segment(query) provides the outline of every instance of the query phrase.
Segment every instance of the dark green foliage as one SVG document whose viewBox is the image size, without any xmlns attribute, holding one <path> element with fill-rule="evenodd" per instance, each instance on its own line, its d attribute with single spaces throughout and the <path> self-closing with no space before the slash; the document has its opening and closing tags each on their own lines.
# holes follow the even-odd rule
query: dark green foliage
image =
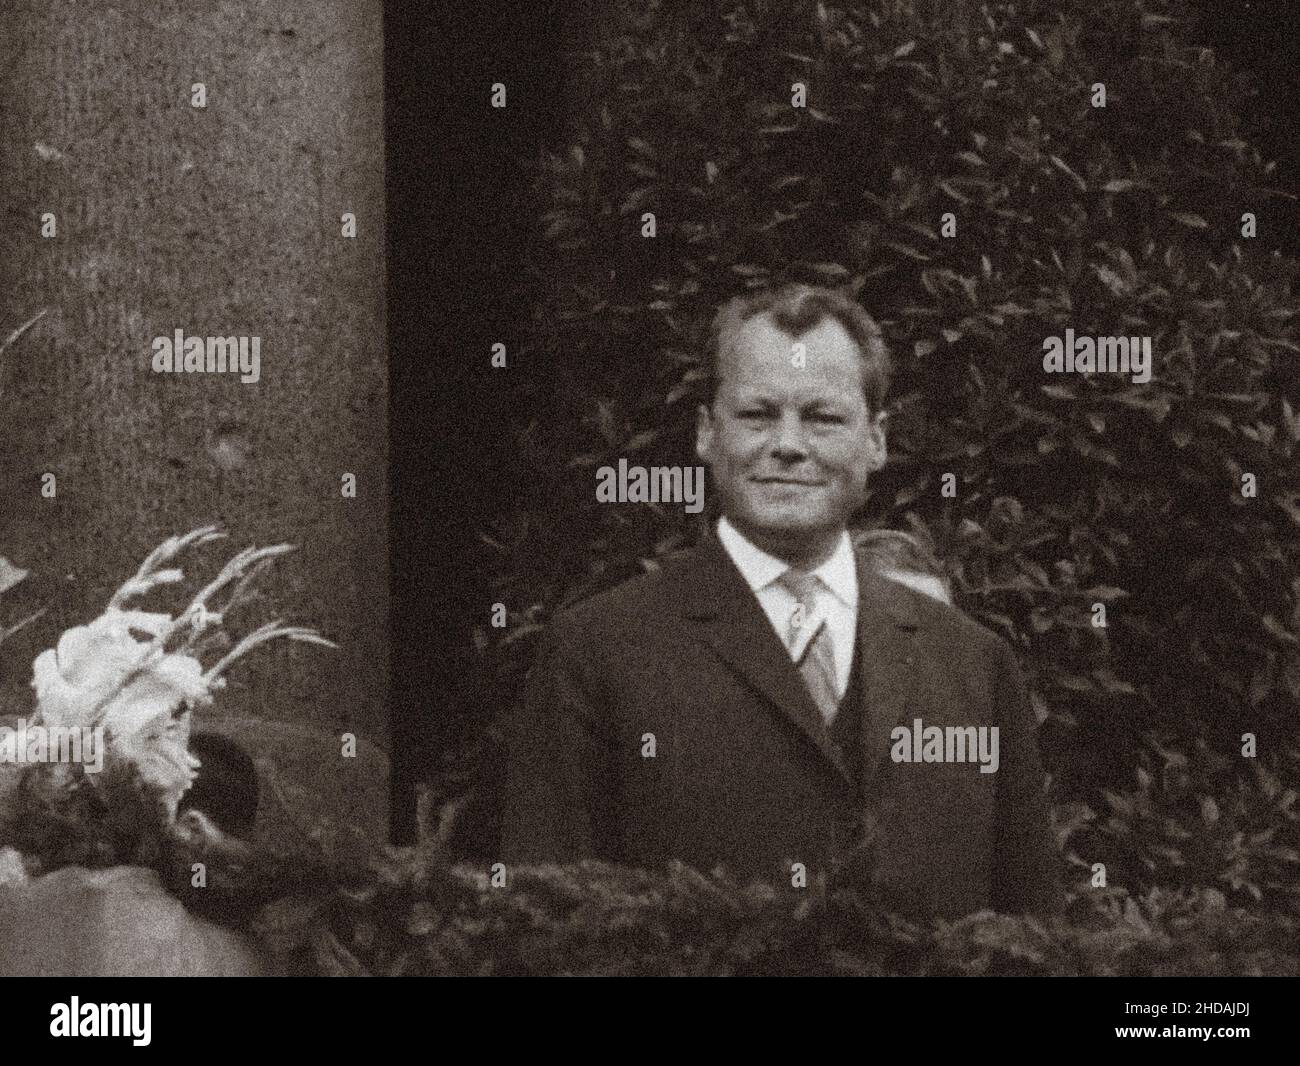
<svg viewBox="0 0 1300 1066">
<path fill-rule="evenodd" d="M 286 901 L 264 912 L 259 929 L 281 952 L 294 952 L 305 972 L 332 975 L 963 975 L 1297 975 L 1297 918 L 1285 915 L 1264 916 L 1226 907 L 1223 894 L 1209 888 L 1183 892 L 1154 891 L 1139 902 L 1121 890 L 1098 891 L 1075 903 L 1069 915 L 1045 921 L 986 913 L 920 926 L 890 914 L 849 889 L 785 891 L 758 884 L 745 887 L 680 866 L 658 874 L 594 863 L 512 869 L 507 888 L 490 888 L 484 871 L 444 867 L 409 849 L 379 856 L 366 880 L 338 893 L 331 908 Z"/>
<path fill-rule="evenodd" d="M 167 849 L 164 808 L 132 766 L 106 766 L 101 774 L 88 774 L 81 764 L 50 764 L 35 765 L 22 771 L 17 785 L 9 795 L 0 825 L 0 846 L 10 846 L 35 859 L 40 873 L 72 865 L 95 868 L 123 865 L 158 866 Z"/>
<path fill-rule="evenodd" d="M 287 859 L 260 848 L 203 849 L 167 831 L 158 801 L 131 771 L 67 783 L 55 767 L 26 770 L 11 822 L 0 833 L 0 844 L 20 846 L 38 875 L 65 865 L 107 866 L 127 863 L 154 867 L 169 890 L 192 910 L 253 935 L 287 973 L 324 975 L 1008 975 L 1298 975 L 1295 947 L 1300 921 L 1292 912 L 1267 915 L 1229 907 L 1223 892 L 1211 887 L 1152 891 L 1139 900 L 1120 887 L 1076 892 L 1065 915 L 1045 920 L 985 913 L 922 925 L 891 913 L 846 871 L 804 890 L 735 882 L 719 871 L 708 877 L 679 863 L 664 871 L 645 871 L 592 862 L 568 866 L 470 867 L 449 862 L 446 821 L 424 827 L 419 848 L 377 848 L 365 863 L 324 853 Z M 191 887 L 191 863 L 205 864 L 207 886 Z M 1295 793 L 1272 800 L 1289 809 Z"/>
<path fill-rule="evenodd" d="M 1066 851 L 1085 867 L 1102 861 L 1135 892 L 1153 884 L 1215 884 L 1241 901 L 1289 899 L 1300 872 L 1292 797 L 1300 684 L 1296 576 L 1300 571 L 1300 367 L 1293 260 L 1275 255 L 1264 205 L 1275 177 L 1239 132 L 1243 83 L 1188 39 L 1187 15 L 1176 0 L 1064 0 L 1010 4 L 749 2 L 723 0 L 681 13 L 657 2 L 616 4 L 589 52 L 573 58 L 567 139 L 542 151 L 535 166 L 542 215 L 518 299 L 533 312 L 522 328 L 519 373 L 529 375 L 516 442 L 526 493 L 508 502 L 486 538 L 499 599 L 512 609 L 510 629 L 478 632 L 497 707 L 507 708 L 540 626 L 557 606 L 628 577 L 698 535 L 697 521 L 668 506 L 596 506 L 593 470 L 609 461 L 690 463 L 706 324 L 720 301 L 744 288 L 793 277 L 849 286 L 882 323 L 899 367 L 891 408 L 890 459 L 860 520 L 923 532 L 947 563 L 961 607 L 1012 641 L 1031 680 Z M 1042 341 L 1071 327 L 1080 335 L 1151 335 L 1155 376 L 1044 374 Z M 1258 239 L 1240 236 L 1244 211 L 1260 211 Z M 1241 758 L 1242 733 L 1257 735 L 1258 760 Z M 792 83 L 807 85 L 808 108 L 791 107 Z M 940 497 L 943 473 L 957 475 L 957 498 Z M 940 237 L 941 215 L 956 214 L 957 237 Z M 1089 105 L 1094 82 L 1107 86 L 1107 108 Z M 642 212 L 655 212 L 657 237 L 641 236 Z M 1254 474 L 1258 495 L 1242 497 L 1245 473 Z M 1106 605 L 1106 628 L 1094 626 L 1094 604 Z M 1259 775 L 1278 783 L 1273 798 L 1260 791 Z"/>
<path fill-rule="evenodd" d="M 335 879 L 330 864 L 314 855 L 289 856 L 249 847 L 230 838 L 223 846 L 185 837 L 168 828 L 164 804 L 131 764 L 110 763 L 98 774 L 88 774 L 80 764 L 42 764 L 25 769 L 10 796 L 0 824 L 0 847 L 15 847 L 26 859 L 34 877 L 71 865 L 95 869 L 125 865 L 156 869 L 163 885 L 190 910 L 235 928 L 243 928 L 267 902 L 288 897 L 306 887 L 310 894 L 327 897 Z M 193 864 L 202 862 L 207 880 L 200 887 L 193 884 Z"/>
</svg>

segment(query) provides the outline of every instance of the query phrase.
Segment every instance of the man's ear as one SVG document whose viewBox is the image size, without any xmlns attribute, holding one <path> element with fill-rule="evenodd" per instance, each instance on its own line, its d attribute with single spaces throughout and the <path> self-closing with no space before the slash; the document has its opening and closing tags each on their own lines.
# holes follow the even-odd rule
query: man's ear
<svg viewBox="0 0 1300 1066">
<path fill-rule="evenodd" d="M 886 427 L 888 416 L 888 412 L 882 410 L 873 417 L 869 416 L 867 426 L 867 435 L 871 454 L 869 460 L 870 470 L 874 473 L 880 471 L 886 465 L 887 457 Z"/>
<path fill-rule="evenodd" d="M 707 464 L 711 463 L 714 437 L 716 430 L 712 413 L 708 405 L 700 404 L 697 409 L 696 442 L 696 453 Z"/>
</svg>

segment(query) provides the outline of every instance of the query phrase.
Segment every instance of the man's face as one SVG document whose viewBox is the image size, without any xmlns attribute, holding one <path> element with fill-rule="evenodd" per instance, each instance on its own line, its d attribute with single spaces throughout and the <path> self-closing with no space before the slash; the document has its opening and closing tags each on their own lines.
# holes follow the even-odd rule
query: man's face
<svg viewBox="0 0 1300 1066">
<path fill-rule="evenodd" d="M 786 335 L 764 314 L 747 320 L 718 366 L 719 383 L 713 408 L 700 407 L 697 424 L 697 453 L 710 467 L 724 513 L 738 529 L 762 548 L 787 559 L 816 559 L 830 551 L 853 511 L 862 503 L 867 476 L 885 465 L 884 414 L 870 415 L 863 392 L 863 372 L 859 348 L 838 321 L 828 317 L 798 338 Z"/>
</svg>

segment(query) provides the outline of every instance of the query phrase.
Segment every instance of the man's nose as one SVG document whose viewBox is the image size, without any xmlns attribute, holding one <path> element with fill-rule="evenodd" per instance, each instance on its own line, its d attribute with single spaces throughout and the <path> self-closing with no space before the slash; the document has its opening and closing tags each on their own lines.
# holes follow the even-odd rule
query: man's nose
<svg viewBox="0 0 1300 1066">
<path fill-rule="evenodd" d="M 790 412 L 782 415 L 774 427 L 771 449 L 774 456 L 787 460 L 796 460 L 807 455 L 807 447 L 803 427 L 797 413 Z"/>
</svg>

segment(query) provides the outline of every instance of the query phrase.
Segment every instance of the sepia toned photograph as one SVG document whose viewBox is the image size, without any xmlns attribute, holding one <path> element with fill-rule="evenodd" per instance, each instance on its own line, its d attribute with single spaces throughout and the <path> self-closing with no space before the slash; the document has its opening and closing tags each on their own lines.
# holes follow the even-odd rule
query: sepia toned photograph
<svg viewBox="0 0 1300 1066">
<path fill-rule="evenodd" d="M 605 976 L 1128 977 L 1124 992 L 1089 984 L 1089 1039 L 1252 1040 L 1253 977 L 1300 976 L 1300 342 L 1297 332 L 1297 14 L 1290 0 L 583 0 L 541 7 L 318 0 L 40 0 L 0 14 L 0 975 L 11 977 Z M 149 1044 L 152 1013 L 103 1010 L 141 986 L 82 982 L 79 1000 L 51 999 L 38 1033 Z"/>
</svg>

